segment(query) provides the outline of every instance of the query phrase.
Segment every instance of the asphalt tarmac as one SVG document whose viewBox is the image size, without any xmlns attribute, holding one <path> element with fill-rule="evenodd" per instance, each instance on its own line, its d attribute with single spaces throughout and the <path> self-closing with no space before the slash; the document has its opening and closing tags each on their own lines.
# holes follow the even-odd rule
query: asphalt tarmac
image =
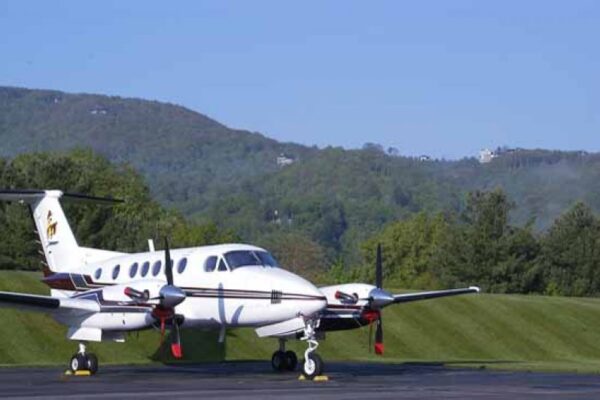
<svg viewBox="0 0 600 400">
<path fill-rule="evenodd" d="M 449 368 L 439 365 L 409 364 L 327 363 L 328 382 L 298 381 L 298 373 L 273 373 L 268 362 L 228 362 L 224 363 L 178 366 L 142 366 L 102 367 L 97 375 L 90 377 L 65 376 L 59 368 L 0 368 L 0 398 L 38 399 L 105 399 L 109 398 L 176 399 L 246 399 L 250 398 L 269 399 L 301 399 L 306 400 L 331 399 L 505 399 L 600 399 L 600 375 L 549 373 L 511 372 L 476 369 Z"/>
</svg>

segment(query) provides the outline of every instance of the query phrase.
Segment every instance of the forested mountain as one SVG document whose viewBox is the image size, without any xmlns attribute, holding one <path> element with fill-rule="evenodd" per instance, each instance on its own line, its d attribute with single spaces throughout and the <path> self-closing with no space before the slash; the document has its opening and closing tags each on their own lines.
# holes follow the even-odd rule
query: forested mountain
<svg viewBox="0 0 600 400">
<path fill-rule="evenodd" d="M 590 206 L 592 211 L 600 211 L 600 155 L 577 152 L 499 149 L 499 156 L 487 164 L 480 164 L 474 157 L 456 161 L 432 160 L 424 161 L 398 155 L 396 151 L 384 151 L 379 145 L 371 144 L 359 150 L 332 148 L 319 149 L 288 143 L 280 143 L 256 133 L 231 129 L 203 115 L 176 105 L 136 99 L 0 87 L 0 155 L 10 160 L 19 154 L 35 151 L 64 150 L 79 147 L 89 148 L 114 162 L 127 163 L 142 173 L 154 199 L 167 206 L 174 207 L 197 222 L 206 223 L 213 221 L 239 235 L 242 240 L 256 242 L 289 254 L 310 254 L 310 263 L 321 263 L 316 269 L 326 267 L 337 260 L 350 264 L 360 263 L 363 257 L 359 245 L 389 224 L 420 212 L 454 214 L 462 212 L 467 205 L 467 193 L 478 190 L 493 190 L 500 186 L 514 204 L 509 215 L 511 223 L 521 227 L 529 221 L 534 232 L 546 231 L 557 217 L 580 201 Z M 278 165 L 277 156 L 284 154 L 293 162 L 289 165 Z"/>
<path fill-rule="evenodd" d="M 193 207 L 202 207 L 205 193 L 210 192 L 215 185 L 234 185 L 242 178 L 277 170 L 276 157 L 282 153 L 300 159 L 316 151 L 303 146 L 280 143 L 256 133 L 231 129 L 203 115 L 179 106 L 151 101 L 85 94 L 71 94 L 55 91 L 0 87 L 0 156 L 11 157 L 24 152 L 72 149 L 76 147 L 87 147 L 115 162 L 127 162 L 143 173 L 159 201 L 187 210 L 186 205 L 191 198 Z"/>
</svg>

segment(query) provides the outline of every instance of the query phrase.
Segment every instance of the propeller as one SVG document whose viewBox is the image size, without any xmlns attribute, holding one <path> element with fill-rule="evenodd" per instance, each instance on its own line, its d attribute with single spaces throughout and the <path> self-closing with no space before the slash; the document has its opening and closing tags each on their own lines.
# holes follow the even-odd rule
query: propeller
<svg viewBox="0 0 600 400">
<path fill-rule="evenodd" d="M 168 240 L 169 239 L 165 238 L 165 273 L 167 281 L 167 285 L 172 286 L 173 284 L 173 277 L 172 268 L 173 266 L 170 254 L 170 250 Z"/>
<path fill-rule="evenodd" d="M 379 289 L 383 288 L 382 287 L 383 281 L 382 260 L 382 252 L 381 245 L 382 244 L 378 243 L 376 257 L 376 261 L 375 282 L 375 286 Z"/>
<path fill-rule="evenodd" d="M 159 291 L 159 296 L 155 299 L 159 299 L 159 303 L 153 310 L 152 315 L 160 321 L 160 330 L 161 334 L 160 341 L 161 346 L 163 345 L 166 329 L 166 323 L 170 322 L 172 327 L 171 334 L 171 352 L 174 358 L 182 358 L 182 352 L 180 330 L 181 316 L 176 315 L 174 308 L 179 304 L 185 300 L 186 296 L 185 292 L 180 288 L 174 285 L 173 280 L 173 263 L 171 258 L 168 240 L 165 237 L 165 274 L 167 282 Z"/>
<path fill-rule="evenodd" d="M 375 271 L 375 288 L 370 291 L 368 301 L 368 309 L 362 316 L 370 323 L 368 324 L 376 323 L 375 341 L 374 348 L 376 355 L 383 355 L 384 350 L 383 337 L 383 327 L 381 310 L 386 306 L 394 302 L 394 296 L 383 289 L 382 245 L 378 244 L 377 249 Z"/>
</svg>

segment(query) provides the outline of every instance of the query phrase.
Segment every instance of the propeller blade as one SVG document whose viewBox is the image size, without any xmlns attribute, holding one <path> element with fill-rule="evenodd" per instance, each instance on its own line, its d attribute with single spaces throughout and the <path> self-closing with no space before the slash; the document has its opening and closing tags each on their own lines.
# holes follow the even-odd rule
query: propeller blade
<svg viewBox="0 0 600 400">
<path fill-rule="evenodd" d="M 376 265 L 375 286 L 380 289 L 382 288 L 383 281 L 382 270 L 382 250 L 380 242 L 377 246 Z"/>
<path fill-rule="evenodd" d="M 165 236 L 165 273 L 168 285 L 173 285 L 173 277 L 172 266 L 173 268 L 172 261 L 170 255 L 170 253 L 168 240 Z"/>
<path fill-rule="evenodd" d="M 368 339 L 368 345 L 369 353 L 371 350 L 372 341 L 373 333 L 373 323 L 369 324 Z"/>
<path fill-rule="evenodd" d="M 172 337 L 173 341 L 171 344 L 171 352 L 173 356 L 174 357 L 178 359 L 182 358 L 182 350 L 180 332 L 179 324 L 175 318 L 172 322 L 173 324 L 173 328 Z"/>
<path fill-rule="evenodd" d="M 383 355 L 384 350 L 383 337 L 383 333 L 382 320 L 381 315 L 377 321 L 377 322 L 375 338 L 375 344 L 374 348 L 377 355 Z"/>
<path fill-rule="evenodd" d="M 165 331 L 165 325 L 166 319 L 161 317 L 160 320 L 160 345 L 161 347 L 164 341 Z"/>
</svg>

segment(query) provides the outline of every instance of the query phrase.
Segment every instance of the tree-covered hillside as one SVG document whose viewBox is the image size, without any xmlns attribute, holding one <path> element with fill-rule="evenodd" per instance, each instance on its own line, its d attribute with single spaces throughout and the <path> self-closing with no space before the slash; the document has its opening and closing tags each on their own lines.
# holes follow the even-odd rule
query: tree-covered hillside
<svg viewBox="0 0 600 400">
<path fill-rule="evenodd" d="M 179 106 L 153 101 L 85 94 L 71 94 L 55 91 L 0 87 L 0 156 L 11 157 L 24 152 L 72 149 L 76 147 L 89 147 L 113 161 L 129 163 L 145 175 L 155 195 L 164 203 L 173 204 L 186 211 L 189 200 L 194 207 L 202 207 L 207 194 L 217 185 L 236 185 L 237 180 L 277 170 L 276 158 L 282 153 L 301 159 L 313 153 L 313 149 L 293 144 L 282 144 L 256 133 L 231 129 L 201 114 Z"/>
<path fill-rule="evenodd" d="M 22 153 L 88 147 L 112 161 L 128 163 L 143 175 L 154 199 L 167 206 L 174 207 L 197 222 L 215 222 L 238 233 L 242 240 L 273 246 L 283 254 L 311 254 L 310 263 L 323 258 L 326 265 L 339 261 L 352 264 L 361 262 L 360 244 L 387 225 L 418 212 L 460 213 L 466 206 L 467 194 L 472 191 L 502 188 L 514 204 L 510 215 L 511 223 L 521 226 L 530 222 L 536 232 L 548 229 L 556 218 L 581 200 L 595 211 L 600 211 L 600 155 L 575 152 L 500 149 L 498 157 L 486 164 L 480 164 L 474 157 L 456 161 L 438 160 L 423 161 L 399 155 L 395 150 L 384 151 L 379 145 L 370 144 L 359 150 L 332 148 L 319 149 L 288 143 L 280 143 L 256 133 L 231 129 L 203 115 L 176 105 L 136 99 L 0 87 L 0 155 L 11 159 Z M 277 157 L 283 153 L 294 162 L 290 165 L 277 165 Z M 411 132 L 399 132 L 399 136 L 415 134 Z"/>
<path fill-rule="evenodd" d="M 115 165 L 88 150 L 75 150 L 66 154 L 36 153 L 21 155 L 10 161 L 0 159 L 0 188 L 6 189 L 25 188 L 58 188 L 66 192 L 87 194 L 122 199 L 123 203 L 108 207 L 102 205 L 62 202 L 66 214 L 80 244 L 89 247 L 130 252 L 146 250 L 147 239 L 153 238 L 160 247 L 165 237 L 169 237 L 173 245 L 181 247 L 234 241 L 238 238 L 229 231 L 220 230 L 213 223 L 194 224 L 185 220 L 180 213 L 166 209 L 151 199 L 149 191 L 142 177 L 132 169 L 123 165 Z M 26 206 L 14 203 L 0 202 L 0 269 L 40 269 L 39 249 L 32 221 Z"/>
</svg>

